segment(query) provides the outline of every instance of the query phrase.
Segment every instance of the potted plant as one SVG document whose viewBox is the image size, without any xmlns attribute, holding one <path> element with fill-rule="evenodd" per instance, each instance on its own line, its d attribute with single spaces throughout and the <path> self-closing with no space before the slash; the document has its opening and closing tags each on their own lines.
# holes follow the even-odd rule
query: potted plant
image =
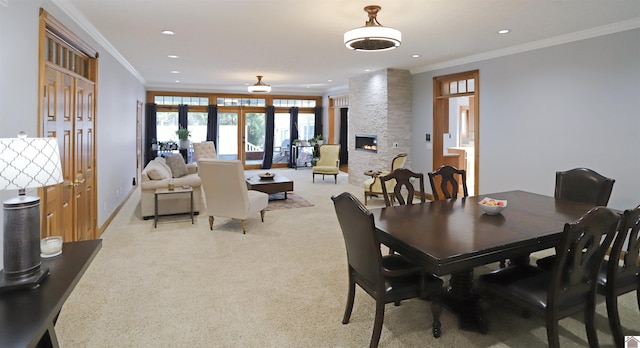
<svg viewBox="0 0 640 348">
<path fill-rule="evenodd" d="M 316 142 L 316 138 L 310 138 L 312 139 L 308 139 L 308 142 L 310 146 L 315 146 Z"/>
<path fill-rule="evenodd" d="M 170 151 L 171 150 L 177 150 L 178 148 L 177 142 L 170 140 L 166 142 L 165 143 L 164 150 Z"/>
<path fill-rule="evenodd" d="M 318 145 L 323 145 L 324 143 L 324 136 L 321 134 L 320 134 L 316 136 L 316 141 Z"/>
<path fill-rule="evenodd" d="M 158 144 L 156 139 L 154 138 L 152 138 L 151 141 L 151 150 L 155 151 L 158 150 Z"/>
<path fill-rule="evenodd" d="M 187 149 L 189 145 L 189 143 L 188 139 L 190 135 L 190 131 L 186 128 L 181 127 L 175 132 L 178 136 L 180 143 L 180 148 L 183 149 Z"/>
</svg>

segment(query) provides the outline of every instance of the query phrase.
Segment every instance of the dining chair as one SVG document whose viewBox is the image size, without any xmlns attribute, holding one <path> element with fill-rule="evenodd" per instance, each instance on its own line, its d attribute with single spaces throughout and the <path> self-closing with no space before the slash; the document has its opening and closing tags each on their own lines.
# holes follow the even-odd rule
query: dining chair
<svg viewBox="0 0 640 348">
<path fill-rule="evenodd" d="M 313 177 L 312 182 L 315 182 L 315 175 L 322 175 L 323 181 L 325 175 L 333 175 L 335 183 L 337 184 L 337 176 L 339 172 L 339 168 L 340 162 L 339 158 L 340 148 L 340 144 L 324 144 L 319 146 L 319 158 L 312 170 L 312 175 Z"/>
<path fill-rule="evenodd" d="M 411 180 L 414 179 L 418 180 L 420 190 L 418 193 L 419 198 L 422 203 L 426 201 L 425 196 L 424 177 L 422 173 L 417 173 L 405 168 L 399 168 L 386 175 L 379 178 L 381 182 L 381 185 L 386 207 L 392 206 L 394 201 L 398 201 L 399 205 L 412 204 L 415 196 L 415 189 Z M 388 187 L 387 182 L 394 181 L 392 192 L 388 192 Z M 404 191 L 407 194 L 406 199 L 403 195 Z"/>
<path fill-rule="evenodd" d="M 554 196 L 557 199 L 567 200 L 585 203 L 595 206 L 607 206 L 615 180 L 610 178 L 605 177 L 590 169 L 586 168 L 575 168 L 570 170 L 556 172 Z M 555 258 L 555 254 L 536 260 L 537 266 L 547 269 L 551 269 Z"/>
<path fill-rule="evenodd" d="M 527 264 L 511 266 L 482 275 L 478 278 L 479 290 L 483 310 L 488 299 L 497 299 L 523 309 L 528 313 L 533 313 L 545 319 L 549 347 L 559 347 L 559 320 L 568 316 L 583 312 L 587 336 L 590 347 L 598 347 L 598 339 L 594 324 L 595 300 L 598 273 L 606 251 L 613 239 L 620 219 L 620 215 L 604 207 L 594 207 L 575 222 L 565 224 L 562 236 L 560 251 L 551 271 Z M 488 322 L 484 318 L 484 326 Z"/>
<path fill-rule="evenodd" d="M 213 141 L 206 141 L 202 142 L 195 142 L 192 144 L 194 152 L 194 156 L 193 160 L 197 163 L 198 160 L 205 158 L 209 158 L 213 159 L 217 158 L 215 144 Z"/>
<path fill-rule="evenodd" d="M 265 209 L 268 207 L 268 194 L 253 190 L 248 190 L 243 168 L 241 160 L 222 160 L 205 158 L 201 158 L 198 162 L 198 174 L 201 178 L 201 185 L 205 196 L 206 206 L 206 211 L 209 217 L 209 225 L 211 230 L 213 230 L 214 217 L 225 217 L 235 219 L 240 219 L 243 233 L 246 234 L 246 221 L 248 217 L 259 212 L 262 222 L 264 222 Z"/>
<path fill-rule="evenodd" d="M 415 189 L 411 180 L 414 179 L 418 180 L 420 190 L 418 194 L 421 203 L 425 203 L 424 177 L 422 173 L 417 173 L 405 168 L 399 168 L 386 175 L 379 178 L 381 184 L 382 192 L 385 202 L 385 206 L 390 207 L 397 201 L 399 205 L 412 204 L 415 197 Z M 389 254 L 393 254 L 396 252 L 391 248 L 389 248 Z M 388 187 L 393 187 L 393 191 L 388 192 Z M 406 198 L 403 196 L 403 192 L 406 193 Z"/>
<path fill-rule="evenodd" d="M 377 196 L 383 194 L 382 190 L 382 186 L 379 177 L 387 175 L 393 171 L 400 168 L 404 168 L 408 155 L 407 153 L 400 153 L 394 157 L 391 162 L 390 170 L 386 171 L 374 172 L 371 178 L 367 179 L 363 182 L 364 190 L 364 196 L 365 206 L 368 202 L 368 198 Z M 394 181 L 388 181 L 387 184 L 387 191 L 389 192 L 393 190 Z"/>
<path fill-rule="evenodd" d="M 556 172 L 556 179 L 554 196 L 558 199 L 576 201 L 591 204 L 595 206 L 607 206 L 615 180 L 610 178 L 605 177 L 590 169 L 586 168 L 576 168 L 569 170 Z"/>
<path fill-rule="evenodd" d="M 466 180 L 466 171 L 464 170 L 458 169 L 450 165 L 443 165 L 434 171 L 428 173 L 430 184 L 434 198 L 434 200 L 457 198 L 459 191 L 459 187 L 462 186 L 463 193 L 463 197 L 468 197 L 468 192 Z M 440 178 L 440 185 L 438 186 L 444 196 L 441 198 L 436 187 L 437 178 Z M 456 176 L 460 177 L 460 181 L 456 180 Z"/>
<path fill-rule="evenodd" d="M 599 270 L 597 292 L 606 297 L 607 315 L 616 347 L 624 347 L 624 337 L 620 321 L 617 302 L 618 296 L 636 290 L 638 309 L 640 311 L 640 235 L 640 205 L 633 209 L 627 210 L 623 213 L 617 234 L 607 260 L 604 261 Z"/>
<path fill-rule="evenodd" d="M 409 261 L 401 255 L 382 255 L 373 216 L 357 198 L 348 192 L 345 192 L 331 197 L 344 238 L 348 264 L 348 296 L 342 323 L 348 324 L 352 311 L 354 302 L 356 284 L 374 299 L 376 303 L 376 310 L 373 330 L 369 347 L 377 347 L 381 334 L 384 318 L 385 304 L 393 302 L 398 306 L 402 300 L 416 298 L 431 298 L 431 309 L 433 318 L 432 331 L 434 337 L 440 337 L 441 331 L 440 315 L 442 307 L 441 296 L 443 281 L 431 274 L 426 272 L 424 268 Z"/>
</svg>

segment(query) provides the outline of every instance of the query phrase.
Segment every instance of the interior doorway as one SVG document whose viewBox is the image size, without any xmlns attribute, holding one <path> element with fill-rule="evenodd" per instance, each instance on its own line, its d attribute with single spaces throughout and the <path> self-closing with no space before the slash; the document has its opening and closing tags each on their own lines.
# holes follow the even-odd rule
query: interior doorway
<svg viewBox="0 0 640 348">
<path fill-rule="evenodd" d="M 444 164 L 448 164 L 460 169 L 464 169 L 467 174 L 467 185 L 470 195 L 476 195 L 479 191 L 479 98 L 479 70 L 472 71 L 443 76 L 433 77 L 433 137 L 432 141 L 433 147 L 433 170 Z"/>
</svg>

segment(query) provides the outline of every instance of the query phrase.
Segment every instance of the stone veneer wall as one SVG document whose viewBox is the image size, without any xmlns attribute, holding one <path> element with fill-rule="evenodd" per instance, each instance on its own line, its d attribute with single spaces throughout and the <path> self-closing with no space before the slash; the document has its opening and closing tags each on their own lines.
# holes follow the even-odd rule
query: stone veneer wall
<svg viewBox="0 0 640 348">
<path fill-rule="evenodd" d="M 399 153 L 404 152 L 409 153 L 411 145 L 412 105 L 411 76 L 408 70 L 386 69 L 351 78 L 349 81 L 348 152 L 349 184 L 362 185 L 364 180 L 368 178 L 363 173 L 368 170 L 389 170 L 393 158 Z M 368 134 L 377 136 L 377 153 L 359 150 L 355 150 L 355 134 Z M 394 149 L 394 143 L 398 143 L 398 147 Z M 409 159 L 405 167 L 410 167 Z"/>
</svg>

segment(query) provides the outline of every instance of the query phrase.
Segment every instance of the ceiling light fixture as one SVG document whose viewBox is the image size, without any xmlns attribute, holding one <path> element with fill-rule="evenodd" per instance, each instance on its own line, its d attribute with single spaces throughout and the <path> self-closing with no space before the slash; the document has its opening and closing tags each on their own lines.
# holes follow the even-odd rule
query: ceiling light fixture
<svg viewBox="0 0 640 348">
<path fill-rule="evenodd" d="M 369 19 L 364 26 L 347 31 L 344 35 L 344 42 L 347 48 L 359 51 L 381 51 L 393 49 L 399 47 L 401 43 L 401 32 L 396 29 L 382 26 L 377 19 L 377 14 L 382 8 L 376 5 L 365 6 L 364 10 L 368 13 Z"/>
<path fill-rule="evenodd" d="M 160 33 L 166 35 L 174 35 L 175 33 L 174 31 L 168 30 L 164 30 Z"/>
<path fill-rule="evenodd" d="M 271 86 L 266 84 L 262 82 L 262 77 L 264 76 L 256 76 L 258 80 L 258 82 L 253 85 L 249 86 L 248 87 L 248 92 L 255 93 L 266 93 L 271 92 Z"/>
<path fill-rule="evenodd" d="M 510 30 L 508 29 L 500 29 L 502 30 L 498 30 L 497 33 L 500 34 L 506 34 L 510 32 Z"/>
</svg>

